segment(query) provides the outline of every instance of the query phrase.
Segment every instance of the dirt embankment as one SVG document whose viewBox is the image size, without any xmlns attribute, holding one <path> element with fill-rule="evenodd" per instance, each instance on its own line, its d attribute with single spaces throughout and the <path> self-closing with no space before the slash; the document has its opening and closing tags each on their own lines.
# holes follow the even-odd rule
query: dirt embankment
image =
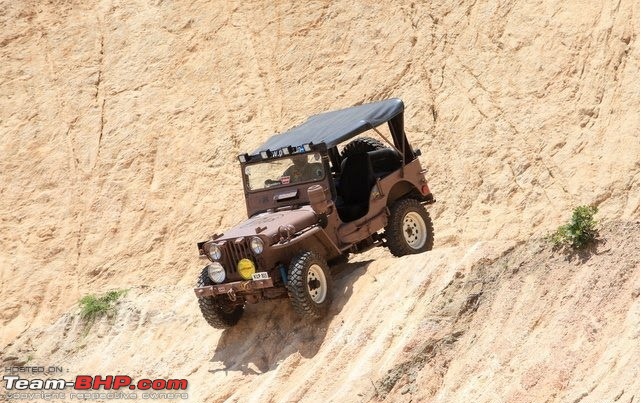
<svg viewBox="0 0 643 403">
<path fill-rule="evenodd" d="M 452 4 L 303 3 L 294 5 L 256 2 L 127 2 L 105 0 L 89 2 L 0 1 L 0 240 L 0 346 L 9 361 L 60 362 L 72 370 L 190 378 L 193 400 L 228 396 L 239 401 L 255 395 L 274 400 L 349 396 L 354 400 L 386 399 L 529 400 L 638 399 L 638 278 L 634 222 L 639 220 L 639 6 L 633 1 L 584 2 L 551 0 L 504 4 L 482 0 Z M 239 328 L 222 334 L 208 329 L 200 318 L 190 290 L 199 267 L 193 243 L 244 218 L 235 156 L 316 112 L 389 97 L 401 97 L 407 105 L 405 119 L 412 144 L 421 150 L 438 203 L 430 209 L 436 226 L 436 250 L 425 255 L 394 260 L 385 252 L 368 254 L 338 273 L 338 294 L 333 317 L 317 326 L 304 326 L 284 304 L 252 308 Z M 567 262 L 532 240 L 560 225 L 576 204 L 597 204 L 602 222 L 611 222 L 605 244 L 587 262 Z M 76 303 L 81 296 L 110 289 L 130 289 L 115 318 L 99 323 L 86 338 L 80 336 Z"/>
<path fill-rule="evenodd" d="M 587 253 L 567 254 L 553 250 L 546 241 L 535 240 L 524 243 L 493 241 L 476 243 L 468 247 L 443 248 L 421 255 L 393 259 L 383 251 L 373 251 L 366 260 L 354 261 L 334 269 L 336 297 L 328 319 L 311 325 L 299 320 L 285 300 L 249 307 L 240 325 L 228 331 L 212 331 L 201 318 L 194 298 L 181 287 L 133 287 L 119 304 L 116 316 L 100 321 L 87 332 L 77 310 L 64 315 L 52 325 L 24 333 L 3 352 L 4 363 L 51 362 L 68 368 L 71 373 L 121 373 L 136 377 L 188 377 L 191 401 L 369 401 L 486 401 L 490 402 L 561 401 L 639 401 L 639 225 L 618 222 L 609 224 L 601 232 L 603 241 Z"/>
</svg>

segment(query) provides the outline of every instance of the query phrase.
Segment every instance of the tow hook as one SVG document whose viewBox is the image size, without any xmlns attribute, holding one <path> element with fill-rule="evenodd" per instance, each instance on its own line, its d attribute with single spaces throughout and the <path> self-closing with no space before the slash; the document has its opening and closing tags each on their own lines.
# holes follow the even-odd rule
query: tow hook
<svg viewBox="0 0 643 403">
<path fill-rule="evenodd" d="M 232 302 L 236 301 L 237 297 L 235 292 L 233 288 L 229 289 L 227 293 L 228 297 Z"/>
</svg>

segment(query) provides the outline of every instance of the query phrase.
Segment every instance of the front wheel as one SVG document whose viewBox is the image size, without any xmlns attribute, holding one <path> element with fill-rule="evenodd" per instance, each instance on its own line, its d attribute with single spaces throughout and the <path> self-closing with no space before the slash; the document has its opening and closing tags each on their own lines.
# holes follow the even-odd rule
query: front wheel
<svg viewBox="0 0 643 403">
<path fill-rule="evenodd" d="M 234 305 L 224 300 L 225 297 L 221 298 L 209 297 L 198 297 L 198 304 L 204 318 L 208 324 L 217 329 L 225 329 L 236 325 L 242 317 L 244 310 L 244 305 Z M 208 274 L 207 265 L 202 271 L 197 280 L 197 287 L 201 287 L 214 285 Z"/>
<path fill-rule="evenodd" d="M 432 221 L 426 209 L 416 199 L 401 199 L 394 203 L 391 208 L 391 212 L 388 223 L 385 229 L 385 237 L 389 249 L 394 256 L 401 256 L 419 253 L 433 249 L 434 234 Z"/>
<path fill-rule="evenodd" d="M 318 319 L 326 315 L 332 301 L 330 290 L 331 281 L 328 266 L 325 260 L 315 253 L 310 251 L 306 251 L 299 254 L 292 259 L 289 268 L 287 286 L 288 294 L 295 311 L 299 314 L 309 319 Z"/>
</svg>

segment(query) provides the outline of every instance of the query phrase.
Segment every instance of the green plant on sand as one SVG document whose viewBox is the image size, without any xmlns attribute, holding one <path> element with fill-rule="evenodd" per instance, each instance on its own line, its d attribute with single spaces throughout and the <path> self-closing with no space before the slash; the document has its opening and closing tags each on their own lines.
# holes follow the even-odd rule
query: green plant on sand
<svg viewBox="0 0 643 403">
<path fill-rule="evenodd" d="M 598 211 L 597 207 L 584 205 L 576 207 L 573 211 L 571 219 L 566 225 L 561 226 L 553 233 L 546 238 L 557 247 L 569 246 L 575 249 L 582 249 L 597 239 L 598 233 L 596 226 L 597 222 L 594 220 L 594 216 Z"/>
<path fill-rule="evenodd" d="M 89 324 L 93 323 L 98 318 L 104 315 L 114 313 L 114 304 L 121 296 L 125 294 L 127 290 L 114 290 L 100 296 L 98 296 L 91 294 L 84 297 L 79 301 L 81 308 L 81 318 Z"/>
</svg>

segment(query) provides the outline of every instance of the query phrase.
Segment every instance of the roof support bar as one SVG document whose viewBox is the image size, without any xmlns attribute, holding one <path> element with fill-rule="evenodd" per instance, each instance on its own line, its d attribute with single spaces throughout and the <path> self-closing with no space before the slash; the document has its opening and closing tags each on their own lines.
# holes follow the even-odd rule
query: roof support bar
<svg viewBox="0 0 643 403">
<path fill-rule="evenodd" d="M 371 126 L 372 130 L 373 130 L 388 144 L 395 150 L 399 153 L 404 157 L 401 151 L 397 149 L 395 145 L 387 138 L 375 127 Z"/>
</svg>

